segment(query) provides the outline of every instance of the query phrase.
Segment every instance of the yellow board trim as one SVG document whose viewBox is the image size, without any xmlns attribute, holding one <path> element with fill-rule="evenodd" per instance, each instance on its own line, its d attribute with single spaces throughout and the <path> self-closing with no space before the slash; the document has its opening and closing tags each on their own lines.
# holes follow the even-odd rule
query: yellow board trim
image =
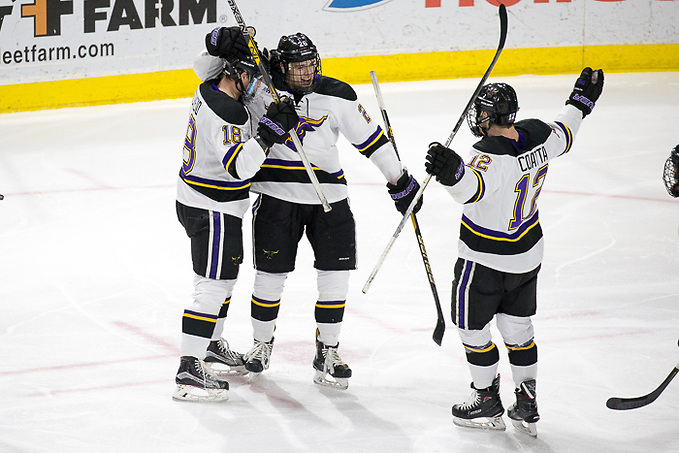
<svg viewBox="0 0 679 453">
<path fill-rule="evenodd" d="M 150 101 L 166 99 L 191 98 L 200 81 L 191 69 L 46 82 L 0 85 L 0 113 L 71 107 Z M 498 77 L 526 74 L 578 74 L 584 66 L 602 68 L 606 72 L 650 72 L 679 71 L 679 44 L 650 44 L 646 45 L 619 45 L 505 49 L 491 76 Z M 478 50 L 369 56 L 333 58 L 323 58 L 323 73 L 352 84 L 370 84 L 369 70 L 376 70 L 382 82 L 393 82 L 480 77 L 484 73 L 496 50 Z"/>
</svg>

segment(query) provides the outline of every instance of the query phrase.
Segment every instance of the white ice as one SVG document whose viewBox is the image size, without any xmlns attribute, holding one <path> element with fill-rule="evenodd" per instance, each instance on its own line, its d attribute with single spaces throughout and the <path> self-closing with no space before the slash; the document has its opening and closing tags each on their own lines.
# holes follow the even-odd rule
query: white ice
<svg viewBox="0 0 679 453">
<path fill-rule="evenodd" d="M 470 377 L 461 343 L 448 315 L 460 209 L 436 181 L 429 185 L 419 220 L 448 326 L 441 348 L 431 340 L 437 313 L 410 222 L 406 226 L 366 295 L 360 290 L 399 222 L 380 173 L 345 141 L 340 142 L 358 231 L 359 269 L 353 273 L 339 350 L 355 372 L 345 392 L 321 388 L 313 384 L 315 273 L 308 244 L 303 246 L 284 293 L 271 365 L 257 383 L 240 377 L 231 380 L 230 401 L 214 404 L 184 403 L 171 400 L 178 359 L 182 311 L 190 300 L 192 277 L 188 241 L 174 214 L 174 191 L 191 99 L 0 115 L 0 251 L 0 381 L 4 394 L 0 403 L 0 452 L 191 452 L 195 451 L 314 452 L 667 452 L 679 450 L 679 382 L 673 382 L 651 406 L 629 411 L 611 411 L 604 406 L 609 396 L 639 396 L 653 390 L 679 361 L 679 200 L 668 196 L 660 180 L 664 161 L 678 141 L 679 73 L 607 74 L 604 92 L 592 115 L 586 118 L 570 154 L 552 163 L 539 203 L 547 250 L 540 276 L 538 312 L 534 319 L 539 355 L 538 398 L 541 417 L 536 440 L 514 431 L 487 432 L 455 427 L 451 420 L 450 405 L 468 398 Z M 430 141 L 446 141 L 478 80 L 460 80 L 383 84 L 382 89 L 402 159 L 420 181 L 424 180 L 424 153 Z M 521 118 L 553 119 L 571 91 L 574 75 L 503 77 L 518 90 Z M 253 274 L 248 250 L 223 334 L 235 349 L 245 351 L 251 346 L 250 304 Z M 374 121 L 382 122 L 371 85 L 355 87 Z M 501 353 L 502 397 L 507 407 L 514 398 L 507 357 Z M 462 152 L 475 140 L 464 124 L 451 145 Z M 247 244 L 250 239 L 249 214 L 244 224 Z"/>
</svg>

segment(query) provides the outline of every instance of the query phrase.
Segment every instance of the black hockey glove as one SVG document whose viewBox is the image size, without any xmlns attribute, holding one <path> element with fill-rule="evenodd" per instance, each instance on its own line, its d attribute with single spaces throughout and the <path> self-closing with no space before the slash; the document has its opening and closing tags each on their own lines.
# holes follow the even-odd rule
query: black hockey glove
<svg viewBox="0 0 679 453">
<path fill-rule="evenodd" d="M 420 188 L 419 184 L 413 177 L 409 175 L 407 171 L 404 172 L 395 184 L 387 183 L 388 192 L 395 203 L 396 208 L 401 214 L 405 214 L 413 199 L 416 195 Z M 412 213 L 416 213 L 420 210 L 423 203 L 423 197 L 420 197 L 413 210 Z"/>
<path fill-rule="evenodd" d="M 582 71 L 574 86 L 574 88 L 565 104 L 571 104 L 582 111 L 584 117 L 590 114 L 603 90 L 604 82 L 604 75 L 603 70 L 593 70 L 589 67 L 585 67 Z"/>
<path fill-rule="evenodd" d="M 435 176 L 438 182 L 444 185 L 451 186 L 455 185 L 463 177 L 465 170 L 464 163 L 459 155 L 454 151 L 437 142 L 429 144 L 429 149 L 427 153 L 425 167 L 427 172 Z"/>
<path fill-rule="evenodd" d="M 679 197 L 679 144 L 671 152 L 670 156 L 666 161 L 664 166 L 663 179 L 666 189 L 671 196 L 675 198 Z"/>
<path fill-rule="evenodd" d="M 272 102 L 269 106 L 266 114 L 259 121 L 258 130 L 258 134 L 263 143 L 270 148 L 274 143 L 283 144 L 288 136 L 288 131 L 295 127 L 299 121 L 298 113 L 296 113 L 292 99 L 286 96 L 282 96 L 279 103 Z"/>
<path fill-rule="evenodd" d="M 206 48 L 209 54 L 215 56 L 223 58 L 235 58 L 239 60 L 243 60 L 251 56 L 247 41 L 238 25 L 230 27 L 218 27 L 206 35 L 205 40 Z M 252 30 L 251 34 L 253 37 L 255 32 L 253 27 L 248 27 L 248 31 Z"/>
</svg>

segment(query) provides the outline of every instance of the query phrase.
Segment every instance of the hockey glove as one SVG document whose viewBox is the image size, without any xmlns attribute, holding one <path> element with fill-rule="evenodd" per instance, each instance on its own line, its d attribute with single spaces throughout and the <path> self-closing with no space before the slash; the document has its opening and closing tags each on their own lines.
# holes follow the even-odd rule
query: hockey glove
<svg viewBox="0 0 679 453">
<path fill-rule="evenodd" d="M 275 143 L 280 144 L 284 143 L 288 136 L 288 131 L 295 127 L 299 121 L 298 113 L 296 113 L 292 99 L 286 96 L 282 96 L 279 103 L 272 102 L 269 106 L 266 114 L 259 121 L 258 130 L 258 134 L 263 143 L 270 148 Z"/>
<path fill-rule="evenodd" d="M 664 166 L 663 179 L 666 188 L 669 194 L 675 198 L 679 197 L 679 144 L 672 151 L 670 156 L 666 161 Z"/>
<path fill-rule="evenodd" d="M 451 186 L 455 185 L 463 176 L 465 172 L 464 163 L 459 155 L 454 151 L 437 142 L 429 144 L 429 149 L 427 153 L 425 167 L 427 172 L 435 176 L 438 182 L 444 185 Z"/>
<path fill-rule="evenodd" d="M 209 54 L 215 56 L 223 58 L 235 58 L 239 60 L 244 60 L 251 56 L 247 41 L 238 25 L 230 27 L 218 27 L 206 35 L 205 40 L 206 48 Z M 248 27 L 248 31 L 253 37 L 255 33 L 254 27 Z"/>
<path fill-rule="evenodd" d="M 416 195 L 420 188 L 419 183 L 405 170 L 404 172 L 395 184 L 387 183 L 387 188 L 392 199 L 394 200 L 396 208 L 401 214 L 405 214 L 413 199 Z M 416 213 L 420 210 L 423 203 L 423 197 L 420 197 L 413 210 L 412 213 Z"/>
<path fill-rule="evenodd" d="M 574 86 L 574 88 L 565 104 L 571 104 L 583 112 L 583 118 L 590 114 L 603 90 L 604 82 L 604 74 L 602 69 L 593 70 L 589 67 L 585 67 L 582 71 Z"/>
</svg>

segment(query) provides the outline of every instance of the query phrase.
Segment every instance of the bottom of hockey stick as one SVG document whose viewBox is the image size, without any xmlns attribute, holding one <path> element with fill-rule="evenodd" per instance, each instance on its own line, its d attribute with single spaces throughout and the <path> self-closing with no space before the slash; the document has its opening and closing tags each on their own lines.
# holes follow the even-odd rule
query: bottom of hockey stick
<svg viewBox="0 0 679 453">
<path fill-rule="evenodd" d="M 624 398 L 614 397 L 607 400 L 606 405 L 609 409 L 618 410 L 626 410 L 638 408 L 645 406 L 655 401 L 669 384 L 679 371 L 679 365 L 678 363 L 657 389 L 647 395 L 631 398 Z"/>
</svg>

